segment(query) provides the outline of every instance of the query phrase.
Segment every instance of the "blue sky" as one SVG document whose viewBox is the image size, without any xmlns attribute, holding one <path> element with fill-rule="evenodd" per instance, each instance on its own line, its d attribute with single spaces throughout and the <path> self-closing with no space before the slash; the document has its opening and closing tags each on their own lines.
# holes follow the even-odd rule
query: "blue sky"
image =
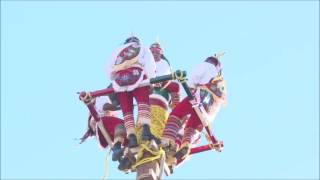
<svg viewBox="0 0 320 180">
<path fill-rule="evenodd" d="M 139 1 L 135 2 L 73 1 L 64 2 L 60 1 L 43 2 L 39 1 L 1 1 L 1 178 L 27 178 L 31 179 L 52 178 L 56 179 L 81 178 L 93 178 L 100 179 L 103 175 L 106 152 L 100 149 L 94 139 L 88 141 L 79 147 L 74 139 L 82 135 L 86 127 L 87 110 L 77 97 L 76 92 L 83 90 L 94 90 L 104 88 L 109 82 L 105 73 L 105 68 L 112 51 L 132 32 L 139 37 L 147 45 L 153 43 L 158 35 L 168 58 L 174 68 L 190 71 L 208 56 L 223 49 L 227 53 L 223 58 L 224 74 L 228 84 L 229 106 L 221 110 L 214 122 L 214 130 L 219 139 L 225 141 L 225 149 L 222 153 L 208 152 L 195 155 L 167 179 L 189 178 L 214 179 L 228 178 L 243 179 L 266 179 L 319 178 L 319 1 L 265 1 L 261 2 L 249 1 L 203 2 L 189 1 L 159 2 Z M 117 170 L 115 163 L 109 162 L 109 178 L 114 179 L 134 178 L 135 174 L 126 175 Z"/>
</svg>

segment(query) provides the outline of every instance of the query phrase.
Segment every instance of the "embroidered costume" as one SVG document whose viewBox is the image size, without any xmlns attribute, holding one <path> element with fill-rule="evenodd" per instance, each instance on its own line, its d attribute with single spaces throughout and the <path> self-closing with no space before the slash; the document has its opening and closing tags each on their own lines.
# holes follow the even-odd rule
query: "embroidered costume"
<svg viewBox="0 0 320 180">
<path fill-rule="evenodd" d="M 178 147 L 175 142 L 177 138 L 177 133 L 185 123 L 184 133 L 182 139 L 180 150 L 184 150 L 183 156 L 187 154 L 190 149 L 191 138 L 195 135 L 197 131 L 202 132 L 203 126 L 198 116 L 195 111 L 192 107 L 195 103 L 199 103 L 203 106 L 204 110 L 203 114 L 209 118 L 212 119 L 219 109 L 221 104 L 226 101 L 226 96 L 223 79 L 221 73 L 222 68 L 219 60 L 215 57 L 208 57 L 205 61 L 198 66 L 192 74 L 188 84 L 193 90 L 195 98 L 194 104 L 190 103 L 189 97 L 184 98 L 173 110 L 170 114 L 162 138 L 162 143 L 164 147 L 169 147 L 172 156 Z M 183 121 L 185 116 L 189 116 L 187 120 Z"/>
<path fill-rule="evenodd" d="M 151 119 L 149 100 L 150 88 L 149 86 L 139 87 L 140 83 L 145 80 L 155 77 L 155 61 L 149 49 L 143 46 L 138 38 L 133 36 L 128 38 L 125 42 L 123 46 L 118 49 L 114 52 L 107 68 L 107 72 L 111 80 L 122 110 L 124 119 L 124 123 L 129 141 L 128 145 L 130 148 L 138 146 L 137 139 L 135 132 L 135 126 L 133 110 L 133 99 L 136 100 L 138 107 L 138 124 L 143 126 L 142 140 L 151 140 L 153 137 L 150 130 Z"/>
</svg>

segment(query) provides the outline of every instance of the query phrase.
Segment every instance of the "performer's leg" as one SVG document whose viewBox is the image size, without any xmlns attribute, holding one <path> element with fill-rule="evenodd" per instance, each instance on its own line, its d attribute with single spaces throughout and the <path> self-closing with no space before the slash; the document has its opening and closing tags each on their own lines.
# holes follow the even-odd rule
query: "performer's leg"
<svg viewBox="0 0 320 180">
<path fill-rule="evenodd" d="M 121 144 L 122 145 L 124 141 L 126 136 L 126 132 L 125 129 L 124 124 L 120 124 L 116 126 L 114 131 L 114 147 L 111 149 L 113 150 L 112 159 L 114 161 L 118 161 L 123 156 L 124 148 L 121 148 Z"/>
<path fill-rule="evenodd" d="M 121 142 L 121 144 L 123 144 L 126 137 L 126 130 L 124 124 L 119 124 L 115 127 L 114 138 L 114 142 Z"/>
<path fill-rule="evenodd" d="M 114 147 L 118 146 L 116 147 L 119 148 L 115 151 L 114 152 L 112 156 L 112 160 L 116 161 L 117 159 L 119 162 L 118 169 L 124 171 L 131 169 L 132 163 L 127 156 L 123 156 L 124 154 L 125 147 L 123 148 L 121 148 L 121 144 L 122 145 L 124 141 L 126 136 L 125 129 L 124 125 L 120 124 L 122 125 L 118 125 L 115 130 L 115 143 Z M 130 142 L 130 137 L 129 139 L 129 144 Z"/>
<path fill-rule="evenodd" d="M 129 158 L 125 156 L 119 160 L 120 164 L 119 162 L 118 169 L 122 171 L 127 171 L 131 169 L 132 165 L 132 164 Z"/>
<path fill-rule="evenodd" d="M 201 121 L 194 110 L 192 110 L 190 118 L 187 121 L 185 129 L 185 132 L 182 139 L 182 144 L 186 144 L 186 143 L 190 144 L 191 142 L 192 137 L 195 135 L 196 131 L 197 130 L 201 132 L 203 128 Z"/>
<path fill-rule="evenodd" d="M 186 98 L 178 104 L 171 112 L 162 136 L 161 143 L 166 153 L 166 163 L 171 166 L 175 165 L 176 163 L 176 158 L 173 156 L 175 155 L 178 148 L 176 141 L 178 138 L 178 132 L 181 128 L 183 124 L 182 124 L 184 120 L 182 119 L 185 117 L 189 114 L 192 109 L 192 107 L 190 103 L 188 98 Z"/>
<path fill-rule="evenodd" d="M 188 98 L 186 98 L 180 102 L 172 111 L 169 116 L 167 123 L 162 136 L 163 143 L 164 147 L 165 145 L 170 142 L 168 141 L 175 142 L 176 138 L 177 138 L 177 134 L 182 125 L 182 118 L 188 114 L 192 111 L 192 107 L 190 103 Z"/>
<path fill-rule="evenodd" d="M 138 107 L 138 114 L 139 120 L 138 118 L 138 123 L 142 124 L 146 124 L 150 125 L 151 123 L 151 113 L 150 106 L 149 102 L 150 88 L 146 86 L 147 87 L 141 87 L 134 90 L 132 94 L 136 100 Z"/>
<path fill-rule="evenodd" d="M 190 148 L 191 141 L 196 132 L 197 129 L 201 131 L 203 127 L 203 126 L 199 118 L 194 110 L 192 109 L 190 118 L 189 119 L 187 122 L 182 139 L 181 145 L 175 156 L 178 159 L 182 159 L 186 157 L 190 152 L 191 146 Z"/>
<path fill-rule="evenodd" d="M 172 110 L 180 101 L 180 87 L 179 83 L 173 81 L 171 82 L 170 82 L 168 86 L 164 89 L 168 90 L 169 94 L 170 92 L 171 100 L 171 104 Z"/>
<path fill-rule="evenodd" d="M 127 135 L 129 141 L 128 146 L 131 147 L 129 148 L 138 146 L 137 139 L 135 133 L 135 126 L 133 112 L 133 98 L 131 92 L 120 92 L 116 94 L 119 101 L 123 114 L 124 120 L 124 125 L 126 129 Z"/>
<path fill-rule="evenodd" d="M 154 139 L 154 137 L 151 132 L 150 128 L 151 124 L 151 112 L 150 105 L 149 101 L 150 89 L 149 87 L 142 87 L 138 88 L 133 91 L 133 95 L 135 98 L 137 102 L 138 106 L 138 122 L 140 125 L 141 123 L 143 128 L 142 131 L 142 140 L 149 140 Z"/>
</svg>

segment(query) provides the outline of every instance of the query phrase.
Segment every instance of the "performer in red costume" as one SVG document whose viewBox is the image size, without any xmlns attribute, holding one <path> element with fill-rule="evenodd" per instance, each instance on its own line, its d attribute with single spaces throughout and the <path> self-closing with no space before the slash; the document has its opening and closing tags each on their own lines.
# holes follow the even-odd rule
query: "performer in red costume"
<svg viewBox="0 0 320 180">
<path fill-rule="evenodd" d="M 112 149 L 113 153 L 112 158 L 113 161 L 119 160 L 123 154 L 123 149 L 121 149 L 121 146 L 124 142 L 126 137 L 126 133 L 124 125 L 123 120 L 116 117 L 116 111 L 120 109 L 117 106 L 117 102 L 115 98 L 111 96 L 105 96 L 97 97 L 94 101 L 94 106 L 97 113 L 104 127 L 114 144 Z M 79 143 L 83 143 L 87 138 L 92 136 L 96 136 L 100 146 L 103 148 L 107 148 L 109 145 L 100 128 L 97 127 L 97 121 L 95 121 L 91 113 L 88 118 L 88 128 L 86 133 L 80 138 L 81 142 Z"/>
<path fill-rule="evenodd" d="M 135 133 L 135 125 L 133 111 L 133 99 L 136 100 L 138 107 L 138 123 L 142 125 L 143 128 L 142 133 L 142 140 L 150 140 L 154 137 L 150 130 L 151 118 L 149 102 L 150 86 L 138 87 L 142 81 L 155 77 L 155 61 L 149 49 L 144 47 L 137 37 L 132 36 L 127 39 L 126 40 L 123 46 L 115 50 L 107 68 L 107 73 L 111 80 L 122 110 L 124 119 L 124 123 L 129 141 L 128 146 L 130 148 L 137 147 L 138 145 Z"/>
<path fill-rule="evenodd" d="M 167 160 L 173 163 L 173 162 L 175 158 L 180 159 L 185 157 L 189 153 L 190 149 L 191 138 L 195 135 L 196 131 L 202 132 L 203 126 L 201 121 L 192 106 L 199 103 L 203 106 L 204 110 L 203 114 L 211 119 L 213 118 L 219 109 L 221 104 L 226 102 L 226 93 L 222 76 L 222 66 L 218 58 L 214 56 L 209 57 L 194 70 L 188 83 L 192 90 L 195 97 L 195 101 L 190 103 L 190 99 L 187 97 L 180 102 L 173 110 L 170 114 L 162 138 L 162 145 L 167 153 Z M 180 148 L 176 154 L 178 147 L 175 142 L 177 138 L 177 133 L 181 127 L 185 124 L 184 132 Z M 183 118 L 188 115 L 190 115 L 189 119 L 183 122 Z"/>
</svg>

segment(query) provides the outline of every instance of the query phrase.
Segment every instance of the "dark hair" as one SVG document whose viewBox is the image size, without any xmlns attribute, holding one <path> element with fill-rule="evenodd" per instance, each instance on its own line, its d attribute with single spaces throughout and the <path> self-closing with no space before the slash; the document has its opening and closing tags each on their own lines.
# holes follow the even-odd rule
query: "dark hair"
<svg viewBox="0 0 320 180">
<path fill-rule="evenodd" d="M 162 53 L 161 58 L 161 59 L 165 60 L 169 65 L 170 66 L 171 66 L 169 61 Z"/>
<path fill-rule="evenodd" d="M 80 138 L 80 140 L 79 144 L 81 144 L 88 138 L 95 135 L 95 134 L 91 127 L 90 126 L 90 120 L 92 116 L 90 115 L 88 118 L 88 125 L 86 133 Z"/>
<path fill-rule="evenodd" d="M 219 65 L 220 67 L 221 65 L 220 61 L 215 57 L 211 56 L 209 57 L 204 61 L 212 64 L 215 66 Z"/>
<path fill-rule="evenodd" d="M 133 36 L 132 36 L 128 38 L 127 38 L 124 43 L 125 44 L 133 42 L 135 42 L 139 43 L 140 41 L 137 37 Z"/>
</svg>

